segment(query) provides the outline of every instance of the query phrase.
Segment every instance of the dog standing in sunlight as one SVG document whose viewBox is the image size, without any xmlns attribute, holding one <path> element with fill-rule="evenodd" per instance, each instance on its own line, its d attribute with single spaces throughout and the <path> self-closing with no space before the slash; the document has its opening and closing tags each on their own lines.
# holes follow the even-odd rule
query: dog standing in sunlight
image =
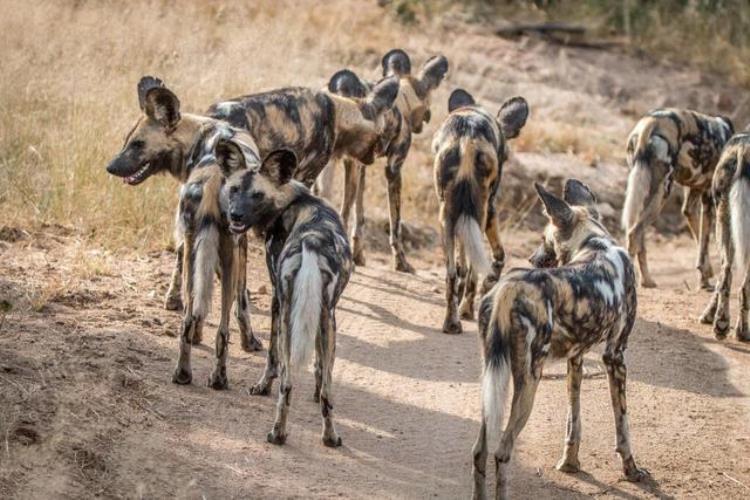
<svg viewBox="0 0 750 500">
<path fill-rule="evenodd" d="M 637 301 L 635 273 L 627 252 L 618 246 L 601 223 L 594 196 L 588 187 L 576 180 L 566 181 L 563 200 L 535 184 L 549 221 L 544 233 L 544 241 L 530 259 L 536 269 L 514 269 L 507 273 L 481 301 L 479 313 L 479 329 L 484 364 L 482 379 L 482 418 L 479 434 L 473 449 L 474 498 L 485 498 L 486 465 L 489 445 L 493 447 L 497 478 L 495 498 L 507 498 L 508 468 L 514 444 L 530 415 L 546 357 L 567 358 L 569 403 L 564 453 L 556 468 L 564 472 L 577 472 L 580 468 L 578 454 L 581 436 L 580 391 L 584 353 L 601 341 L 605 342 L 603 361 L 606 366 L 616 427 L 616 448 L 621 457 L 624 473 L 628 480 L 640 482 L 647 474 L 636 466 L 630 443 L 626 399 L 626 368 L 624 356 L 628 338 L 635 322 Z M 505 428 L 501 433 L 504 402 L 508 383 L 512 376 L 514 389 L 510 415 Z"/>
<path fill-rule="evenodd" d="M 337 212 L 323 200 L 312 195 L 305 185 L 292 179 L 298 163 L 293 151 L 283 149 L 272 152 L 264 159 L 259 168 L 248 168 L 241 146 L 230 140 L 217 143 L 215 156 L 227 179 L 224 190 L 231 231 L 239 235 L 251 228 L 265 237 L 267 265 L 273 287 L 271 339 L 265 371 L 259 383 L 251 389 L 251 394 L 268 394 L 274 377 L 281 377 L 275 423 L 267 438 L 273 444 L 284 444 L 287 437 L 286 425 L 294 376 L 308 365 L 314 349 L 316 353 L 315 374 L 315 399 L 319 400 L 323 419 L 323 443 L 330 447 L 341 446 L 341 440 L 334 428 L 332 412 L 332 373 L 335 355 L 336 331 L 335 308 L 352 272 L 353 263 L 347 236 Z"/>
<path fill-rule="evenodd" d="M 496 206 L 498 202 L 503 164 L 507 157 L 506 140 L 517 137 L 528 118 L 528 104 L 521 96 L 506 100 L 495 117 L 476 104 L 472 96 L 461 88 L 451 94 L 448 104 L 449 114 L 435 134 L 432 147 L 434 155 L 434 182 L 440 205 L 440 222 L 442 227 L 443 249 L 446 267 L 446 314 L 443 326 L 443 333 L 462 333 L 460 318 L 473 319 L 478 273 L 485 276 L 483 294 L 497 281 L 504 265 L 505 253 L 500 237 L 500 229 Z M 492 250 L 492 263 L 486 253 L 483 235 L 486 235 Z"/>
</svg>

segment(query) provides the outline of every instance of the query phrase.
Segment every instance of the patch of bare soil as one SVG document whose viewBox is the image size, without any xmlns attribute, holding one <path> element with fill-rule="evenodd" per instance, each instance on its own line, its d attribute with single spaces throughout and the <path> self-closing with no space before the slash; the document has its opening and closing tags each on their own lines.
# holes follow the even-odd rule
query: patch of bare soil
<svg viewBox="0 0 750 500">
<path fill-rule="evenodd" d="M 470 493 L 471 448 L 478 428 L 480 367 L 475 322 L 464 322 L 465 334 L 451 337 L 441 333 L 443 274 L 435 246 L 412 257 L 417 276 L 391 272 L 388 254 L 372 253 L 366 268 L 357 269 L 338 310 L 339 335 L 334 376 L 335 414 L 344 447 L 330 450 L 321 444 L 319 408 L 312 401 L 312 373 L 303 376 L 292 405 L 288 445 L 277 448 L 264 440 L 274 416 L 275 397 L 250 397 L 245 390 L 261 375 L 265 353 L 246 354 L 235 340 L 230 349 L 228 392 L 216 392 L 204 386 L 212 365 L 216 312 L 208 322 L 204 344 L 194 349 L 194 385 L 183 387 L 169 383 L 176 356 L 179 315 L 160 309 L 173 258 L 168 252 L 148 256 L 114 255 L 85 247 L 71 236 L 37 233 L 3 247 L 0 262 L 0 293 L 13 305 L 0 326 L 0 498 L 136 497 L 141 498 L 317 497 L 374 498 L 466 498 Z M 512 493 L 518 498 L 649 497 L 746 498 L 750 492 L 750 379 L 750 346 L 731 340 L 719 342 L 696 319 L 708 296 L 693 287 L 694 244 L 683 237 L 659 240 L 650 252 L 659 290 L 641 290 L 639 318 L 628 349 L 630 429 L 638 462 L 652 473 L 650 482 L 634 485 L 621 479 L 606 379 L 597 352 L 587 356 L 583 396 L 582 472 L 569 476 L 553 469 L 562 451 L 566 402 L 564 364 L 548 365 L 531 419 L 522 434 L 513 461 Z M 269 287 L 259 244 L 254 244 L 249 272 L 254 326 L 267 346 L 269 326 Z M 515 232 L 505 235 L 513 266 L 522 264 L 539 237 L 535 233 Z M 101 259 L 96 272 L 85 273 L 79 262 L 81 252 Z M 59 283 L 52 294 L 43 289 L 48 282 Z"/>
</svg>

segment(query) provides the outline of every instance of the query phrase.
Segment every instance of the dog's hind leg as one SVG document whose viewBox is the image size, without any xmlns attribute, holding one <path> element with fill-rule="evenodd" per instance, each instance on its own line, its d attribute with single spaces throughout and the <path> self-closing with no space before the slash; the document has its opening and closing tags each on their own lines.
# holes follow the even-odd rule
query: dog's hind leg
<svg viewBox="0 0 750 500">
<path fill-rule="evenodd" d="M 710 270 L 710 264 L 707 257 L 710 234 L 710 207 L 706 207 L 704 202 L 702 203 L 702 193 L 696 189 L 685 188 L 685 198 L 682 207 L 682 214 L 686 219 L 691 233 L 697 245 L 697 252 L 696 267 L 700 273 L 699 286 L 705 290 L 710 287 L 709 280 L 712 274 Z M 704 223 L 706 228 L 706 233 L 702 232 Z"/>
<path fill-rule="evenodd" d="M 249 301 L 249 293 L 247 289 L 247 247 L 248 243 L 247 236 L 244 234 L 239 237 L 235 251 L 237 260 L 236 267 L 237 282 L 235 290 L 236 297 L 235 306 L 235 315 L 239 326 L 242 349 L 246 352 L 251 352 L 263 350 L 262 342 L 253 333 L 250 320 Z"/>
<path fill-rule="evenodd" d="M 286 426 L 292 391 L 292 376 L 290 362 L 291 339 L 290 318 L 292 303 L 292 284 L 288 283 L 286 296 L 281 300 L 280 315 L 280 328 L 278 334 L 277 352 L 280 370 L 280 381 L 276 415 L 272 431 L 267 434 L 267 441 L 273 444 L 282 445 L 286 442 L 287 434 Z"/>
<path fill-rule="evenodd" d="M 744 280 L 739 292 L 739 297 L 740 309 L 735 331 L 736 336 L 738 340 L 746 342 L 750 341 L 750 330 L 748 326 L 748 316 L 750 309 L 750 273 L 746 268 L 744 275 Z"/>
<path fill-rule="evenodd" d="M 717 233 L 722 259 L 722 265 L 720 278 L 708 305 L 700 317 L 700 322 L 707 324 L 713 324 L 713 330 L 718 339 L 725 337 L 729 328 L 730 319 L 729 314 L 729 296 L 733 277 L 734 247 L 731 235 L 729 204 L 728 196 L 722 195 L 718 198 L 716 211 L 717 227 Z"/>
<path fill-rule="evenodd" d="M 567 389 L 569 401 L 568 409 L 566 435 L 564 452 L 562 458 L 558 463 L 556 467 L 560 471 L 569 473 L 578 472 L 580 468 L 578 457 L 581 435 L 580 402 L 580 390 L 582 378 L 582 374 L 583 358 L 581 354 L 568 360 L 567 383 Z"/>
<path fill-rule="evenodd" d="M 332 378 L 332 374 L 335 357 L 336 331 L 335 313 L 329 309 L 328 304 L 325 302 L 321 312 L 321 324 L 318 338 L 322 348 L 320 354 L 322 362 L 322 375 L 320 397 L 320 404 L 323 424 L 322 439 L 324 445 L 330 447 L 336 447 L 341 446 L 342 441 L 335 429 L 333 419 Z"/>
<path fill-rule="evenodd" d="M 340 211 L 341 220 L 345 231 L 348 233 L 349 223 L 351 214 L 351 210 L 354 205 L 355 198 L 357 194 L 357 177 L 356 164 L 351 158 L 345 157 L 342 161 L 344 168 L 345 177 L 344 180 L 344 189 Z"/>
<path fill-rule="evenodd" d="M 620 334 L 616 340 L 609 340 L 603 356 L 603 361 L 606 366 L 616 428 L 616 449 L 621 458 L 623 470 L 627 479 L 631 481 L 639 481 L 645 478 L 647 473 L 636 466 L 632 452 L 630 442 L 626 397 L 626 385 L 627 371 L 624 359 L 624 343 L 628 332 Z M 613 342 L 617 344 L 612 346 Z"/>
<path fill-rule="evenodd" d="M 713 288 L 711 285 L 710 280 L 714 275 L 709 258 L 709 245 L 714 223 L 714 204 L 710 193 L 704 192 L 701 196 L 701 211 L 700 228 L 699 251 L 697 264 L 697 268 L 700 274 L 700 288 L 708 290 Z"/>
<path fill-rule="evenodd" d="M 486 479 L 486 468 L 488 452 L 487 439 L 487 429 L 484 415 L 481 422 L 480 429 L 477 438 L 472 450 L 473 462 L 472 476 L 474 482 L 472 495 L 474 500 L 483 500 L 486 496 L 486 489 L 485 485 Z"/>
<path fill-rule="evenodd" d="M 364 254 L 364 238 L 365 226 L 364 203 L 364 195 L 366 180 L 366 166 L 363 164 L 355 163 L 357 170 L 358 180 L 356 189 L 355 206 L 355 213 L 354 224 L 352 234 L 352 254 L 354 263 L 358 266 L 365 266 L 366 262 Z"/>
<path fill-rule="evenodd" d="M 456 243 L 452 228 L 450 226 L 450 222 L 444 222 L 443 227 L 443 250 L 446 268 L 446 289 L 445 293 L 446 301 L 446 314 L 442 330 L 445 333 L 453 334 L 462 333 L 462 326 L 458 316 L 458 301 L 459 297 L 458 288 L 458 274 L 455 260 L 455 247 Z"/>
<path fill-rule="evenodd" d="M 460 318 L 470 320 L 474 318 L 474 305 L 476 293 L 478 276 L 471 264 L 467 263 L 463 289 L 463 297 L 459 306 Z"/>
<path fill-rule="evenodd" d="M 514 391 L 509 419 L 495 455 L 495 463 L 497 480 L 495 497 L 499 499 L 508 498 L 509 464 L 516 439 L 525 426 L 532 411 L 535 395 L 541 375 L 537 376 L 525 365 L 526 361 L 522 360 L 512 360 L 513 378 Z M 525 348 L 530 350 L 530 345 Z M 521 364 L 525 366 L 517 366 Z"/>
<path fill-rule="evenodd" d="M 248 390 L 251 395 L 269 395 L 274 380 L 278 375 L 278 363 L 279 356 L 278 349 L 281 319 L 281 306 L 277 294 L 278 292 L 274 286 L 271 307 L 271 330 L 269 344 L 264 371 L 259 381 Z"/>
<path fill-rule="evenodd" d="M 221 234 L 219 244 L 219 260 L 221 268 L 221 302 L 220 321 L 215 340 L 215 353 L 216 359 L 215 366 L 208 380 L 208 386 L 216 390 L 228 389 L 228 380 L 226 372 L 226 360 L 228 355 L 229 341 L 229 321 L 232 304 L 234 299 L 237 269 L 235 259 L 235 246 L 231 236 Z"/>
<path fill-rule="evenodd" d="M 487 293 L 500 278 L 505 262 L 505 251 L 501 240 L 499 220 L 495 205 L 495 197 L 491 194 L 488 208 L 487 221 L 485 232 L 492 251 L 493 260 L 490 273 L 484 278 L 481 290 L 482 294 Z"/>
</svg>

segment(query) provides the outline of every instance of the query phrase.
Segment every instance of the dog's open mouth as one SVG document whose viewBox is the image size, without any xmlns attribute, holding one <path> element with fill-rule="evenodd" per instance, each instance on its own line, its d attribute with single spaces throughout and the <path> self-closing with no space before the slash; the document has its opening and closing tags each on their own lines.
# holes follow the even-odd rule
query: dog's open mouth
<svg viewBox="0 0 750 500">
<path fill-rule="evenodd" d="M 246 232 L 248 228 L 247 224 L 240 222 L 231 221 L 229 225 L 229 228 L 232 233 L 239 234 Z"/>
<path fill-rule="evenodd" d="M 123 182 L 129 185 L 135 185 L 139 184 L 145 180 L 151 173 L 151 163 L 147 162 L 141 167 L 133 174 L 129 176 L 123 178 Z"/>
</svg>

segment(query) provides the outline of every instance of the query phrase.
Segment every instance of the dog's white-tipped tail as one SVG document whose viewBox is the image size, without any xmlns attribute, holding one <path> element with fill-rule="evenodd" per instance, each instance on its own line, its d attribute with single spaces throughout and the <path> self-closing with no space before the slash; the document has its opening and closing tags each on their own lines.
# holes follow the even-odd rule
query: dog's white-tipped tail
<svg viewBox="0 0 750 500">
<path fill-rule="evenodd" d="M 291 337 L 290 354 L 290 363 L 293 369 L 306 368 L 311 358 L 319 328 L 321 309 L 323 302 L 322 278 L 319 266 L 318 256 L 315 252 L 311 251 L 303 244 L 300 267 L 295 278 L 292 296 L 292 306 L 290 318 Z"/>
<path fill-rule="evenodd" d="M 501 358 L 489 361 L 485 366 L 482 381 L 482 414 L 486 427 L 486 438 L 491 450 L 495 450 L 499 442 L 502 423 L 503 423 L 504 409 L 510 372 L 509 365 L 505 356 Z"/>
<path fill-rule="evenodd" d="M 750 181 L 744 177 L 740 177 L 734 181 L 730 190 L 730 221 L 733 245 L 735 249 L 735 262 L 737 262 L 737 268 L 740 272 L 744 273 L 748 268 L 750 256 Z"/>
<path fill-rule="evenodd" d="M 650 190 L 651 173 L 646 164 L 636 161 L 629 174 L 627 184 L 625 200 L 623 207 L 621 223 L 623 229 L 626 233 L 636 225 L 641 215 L 645 208 L 647 195 Z"/>
<path fill-rule="evenodd" d="M 217 225 L 211 224 L 200 230 L 196 236 L 193 249 L 195 253 L 193 273 L 193 314 L 205 319 L 210 311 L 214 279 L 219 259 L 218 251 L 219 245 L 219 234 Z M 188 252 L 191 250 L 185 247 L 184 252 Z"/>
<path fill-rule="evenodd" d="M 484 244 L 483 233 L 477 220 L 470 216 L 466 215 L 460 215 L 457 220 L 455 227 L 455 234 L 462 244 L 467 257 L 473 268 L 477 273 L 485 275 L 491 270 L 491 263 Z"/>
</svg>

